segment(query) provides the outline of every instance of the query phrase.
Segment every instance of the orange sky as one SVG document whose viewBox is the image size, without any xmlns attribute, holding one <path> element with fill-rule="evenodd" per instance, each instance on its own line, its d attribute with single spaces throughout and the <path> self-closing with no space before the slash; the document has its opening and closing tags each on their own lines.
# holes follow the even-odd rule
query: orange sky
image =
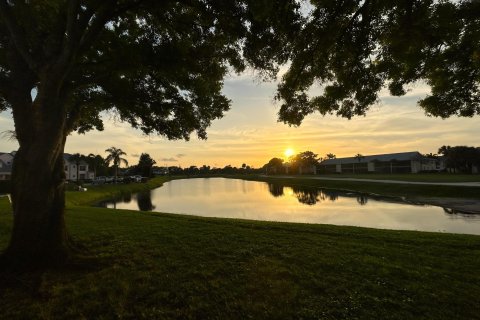
<svg viewBox="0 0 480 320">
<path fill-rule="evenodd" d="M 225 117 L 214 122 L 208 131 L 208 141 L 202 141 L 193 136 L 189 142 L 179 141 L 169 141 L 156 136 L 147 137 L 125 124 L 115 122 L 106 114 L 105 119 L 105 132 L 90 132 L 85 135 L 74 134 L 67 139 L 66 152 L 87 154 L 94 153 L 105 155 L 104 149 L 113 146 L 120 148 L 127 152 L 130 164 L 136 164 L 140 153 L 147 152 L 156 160 L 158 165 L 200 166 L 204 164 L 220 167 L 227 165 L 240 166 L 244 163 L 256 167 L 262 166 L 273 157 L 284 157 L 284 150 L 291 147 L 296 153 L 309 150 L 323 156 L 327 153 L 335 153 L 337 157 L 352 156 L 358 153 L 366 155 L 380 153 L 411 151 L 419 151 L 423 153 L 436 152 L 441 145 L 460 145 L 479 146 L 480 127 L 477 118 L 452 118 L 444 120 L 425 116 L 422 110 L 416 105 L 416 101 L 428 92 L 427 86 L 418 85 L 402 98 L 390 97 L 386 92 L 378 105 L 372 106 L 366 117 L 360 117 L 349 120 L 332 116 L 309 115 L 300 127 L 293 127 L 277 122 L 276 114 L 279 107 L 274 105 L 273 98 L 275 91 L 275 83 L 260 83 L 251 76 L 246 74 L 240 76 L 232 76 L 225 81 L 224 93 L 232 100 L 232 107 Z M 0 115 L 0 131 L 12 129 L 13 124 L 9 113 L 3 111 Z M 17 148 L 16 143 L 2 139 L 0 143 L 0 151 L 11 151 Z"/>
</svg>

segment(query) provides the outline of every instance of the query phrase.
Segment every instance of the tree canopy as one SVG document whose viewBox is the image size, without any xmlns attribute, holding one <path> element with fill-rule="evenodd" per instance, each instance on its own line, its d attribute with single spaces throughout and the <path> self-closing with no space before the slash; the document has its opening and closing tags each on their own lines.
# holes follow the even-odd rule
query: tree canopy
<svg viewBox="0 0 480 320">
<path fill-rule="evenodd" d="M 454 115 L 469 117 L 480 114 L 480 94 L 478 90 L 480 83 L 480 2 L 471 0 L 455 1 L 414 0 L 362 1 L 343 1 L 311 0 L 312 9 L 292 45 L 291 64 L 279 87 L 276 98 L 282 102 L 279 117 L 281 121 L 298 126 L 306 115 L 316 112 L 350 118 L 357 115 L 364 115 L 371 106 L 378 101 L 380 91 L 386 87 L 393 96 L 400 96 L 405 94 L 409 86 L 420 80 L 430 86 L 432 92 L 418 102 L 428 115 L 445 118 Z M 320 94 L 312 93 L 311 89 L 318 85 L 321 89 Z"/>
<path fill-rule="evenodd" d="M 297 3 L 292 0 L 278 0 L 265 2 L 249 1 L 185 1 L 125 0 L 93 1 L 87 0 L 57 1 L 11 1 L 1 0 L 0 8 L 0 112 L 16 105 L 15 89 L 28 94 L 24 99 L 29 99 L 32 88 L 38 92 L 34 102 L 46 101 L 58 112 L 66 111 L 66 131 L 76 130 L 82 133 L 92 129 L 103 129 L 101 112 L 107 111 L 114 112 L 120 120 L 126 122 L 148 134 L 153 133 L 162 135 L 170 139 L 188 139 L 194 130 L 201 139 L 206 137 L 206 129 L 213 119 L 221 117 L 229 108 L 230 102 L 221 92 L 224 77 L 231 71 L 240 72 L 248 66 L 258 67 L 267 73 L 275 73 L 278 63 L 286 62 L 286 33 L 294 32 L 298 24 Z"/>
</svg>

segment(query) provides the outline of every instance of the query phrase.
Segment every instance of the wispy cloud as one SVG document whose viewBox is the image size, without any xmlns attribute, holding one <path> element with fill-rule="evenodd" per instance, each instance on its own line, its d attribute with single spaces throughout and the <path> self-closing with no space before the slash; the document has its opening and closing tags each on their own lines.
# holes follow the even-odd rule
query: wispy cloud
<svg viewBox="0 0 480 320">
<path fill-rule="evenodd" d="M 282 157 L 285 148 L 292 148 L 297 152 L 310 150 L 322 156 L 328 153 L 333 153 L 340 157 L 358 154 L 372 154 L 418 150 L 425 153 L 434 152 L 442 145 L 472 145 L 479 146 L 480 127 L 478 123 L 479 117 L 467 118 L 452 118 L 444 120 L 425 116 L 424 111 L 417 105 L 417 101 L 429 93 L 429 88 L 423 84 L 415 84 L 410 92 L 403 97 L 391 97 L 386 89 L 380 93 L 381 99 L 379 103 L 371 107 L 366 117 L 357 117 L 349 120 L 330 115 L 324 117 L 318 114 L 308 115 L 300 127 L 293 127 L 277 122 L 278 107 L 271 102 L 275 91 L 275 83 L 261 83 L 252 80 L 252 76 L 248 74 L 233 76 L 226 80 L 223 92 L 232 100 L 232 108 L 222 119 L 216 120 L 208 130 L 208 141 L 197 140 L 194 133 L 190 142 L 180 141 L 169 141 L 163 137 L 151 136 L 147 137 L 127 124 L 116 122 L 111 117 L 105 116 L 105 132 L 90 132 L 85 135 L 72 134 L 67 140 L 66 152 L 87 154 L 92 153 L 105 155 L 104 150 L 112 145 L 122 149 L 130 155 L 126 159 L 135 164 L 140 153 L 147 153 L 160 162 L 173 162 L 186 167 L 192 165 L 200 166 L 204 164 L 222 167 L 228 164 L 239 167 L 243 163 L 253 166 L 261 166 L 273 157 Z M 0 129 L 5 130 L 13 128 L 13 122 L 8 113 L 0 113 Z M 17 143 L 0 140 L 0 151 L 11 151 L 17 148 Z"/>
</svg>

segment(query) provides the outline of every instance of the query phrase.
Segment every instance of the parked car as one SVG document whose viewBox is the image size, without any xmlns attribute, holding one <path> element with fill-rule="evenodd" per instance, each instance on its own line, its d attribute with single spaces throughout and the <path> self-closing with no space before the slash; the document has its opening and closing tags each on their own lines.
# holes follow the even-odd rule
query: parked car
<svg viewBox="0 0 480 320">
<path fill-rule="evenodd" d="M 130 177 L 131 178 L 133 182 L 142 182 L 142 177 L 139 175 L 135 175 Z"/>
<path fill-rule="evenodd" d="M 98 176 L 98 178 L 97 176 L 93 182 L 95 184 L 102 184 L 106 183 L 106 177 L 104 176 Z"/>
<path fill-rule="evenodd" d="M 109 183 L 113 183 L 114 181 L 114 177 L 109 176 L 111 177 L 106 177 L 106 181 L 104 182 Z"/>
</svg>

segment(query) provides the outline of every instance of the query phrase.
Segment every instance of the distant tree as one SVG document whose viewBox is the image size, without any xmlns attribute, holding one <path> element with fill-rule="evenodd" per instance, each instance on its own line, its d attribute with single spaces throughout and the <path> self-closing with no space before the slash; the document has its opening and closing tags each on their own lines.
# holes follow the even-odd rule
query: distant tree
<svg viewBox="0 0 480 320">
<path fill-rule="evenodd" d="M 431 153 L 427 153 L 427 154 L 422 155 L 427 158 L 436 159 L 438 158 L 438 154 Z"/>
<path fill-rule="evenodd" d="M 170 166 L 168 167 L 168 171 L 170 174 L 177 175 L 182 174 L 183 172 L 182 168 L 178 166 Z"/>
<path fill-rule="evenodd" d="M 267 172 L 280 173 L 282 173 L 284 160 L 279 158 L 272 158 L 265 166 L 265 167 L 267 170 Z"/>
<path fill-rule="evenodd" d="M 328 153 L 327 155 L 326 153 L 326 158 L 329 159 L 336 159 L 336 155 L 332 153 Z"/>
<path fill-rule="evenodd" d="M 296 162 L 302 165 L 312 165 L 317 163 L 318 161 L 318 154 L 316 154 L 311 151 L 305 151 L 298 154 L 293 157 L 293 162 Z"/>
<path fill-rule="evenodd" d="M 442 154 L 445 158 L 446 167 L 450 169 L 455 172 L 472 173 L 473 169 L 473 166 L 480 167 L 480 150 L 479 148 L 463 146 L 456 146 L 452 147 L 448 146 L 443 146 L 439 149 L 438 153 Z"/>
<path fill-rule="evenodd" d="M 146 177 L 151 177 L 152 173 L 152 168 L 155 163 L 156 165 L 156 161 L 150 157 L 151 156 L 147 153 L 142 153 L 139 158 L 139 162 L 137 165 L 138 172 L 143 176 Z"/>
<path fill-rule="evenodd" d="M 121 164 L 126 164 L 124 165 L 128 166 L 128 161 L 125 159 L 121 157 L 127 154 L 122 150 L 122 149 L 114 147 L 111 147 L 105 150 L 108 154 L 105 160 L 107 164 L 113 163 L 114 170 L 115 181 L 117 180 L 118 170 L 118 169 Z"/>
<path fill-rule="evenodd" d="M 95 155 L 91 153 L 87 156 L 86 160 L 89 165 L 89 167 L 93 169 L 94 173 L 94 176 L 97 177 L 97 173 L 99 175 L 106 175 L 107 173 L 107 166 L 104 158 L 100 155 Z"/>
<path fill-rule="evenodd" d="M 363 155 L 358 153 L 358 155 L 357 153 L 354 157 L 358 160 L 356 161 L 361 162 L 361 160 L 365 157 Z"/>
<path fill-rule="evenodd" d="M 316 154 L 311 151 L 304 151 L 292 157 L 291 162 L 292 167 L 297 168 L 300 170 L 302 170 L 301 168 L 316 166 L 319 163 L 318 154 Z"/>
<path fill-rule="evenodd" d="M 210 166 L 204 165 L 201 166 L 203 167 L 200 167 L 199 171 L 204 174 L 209 173 L 210 171 Z"/>
</svg>

